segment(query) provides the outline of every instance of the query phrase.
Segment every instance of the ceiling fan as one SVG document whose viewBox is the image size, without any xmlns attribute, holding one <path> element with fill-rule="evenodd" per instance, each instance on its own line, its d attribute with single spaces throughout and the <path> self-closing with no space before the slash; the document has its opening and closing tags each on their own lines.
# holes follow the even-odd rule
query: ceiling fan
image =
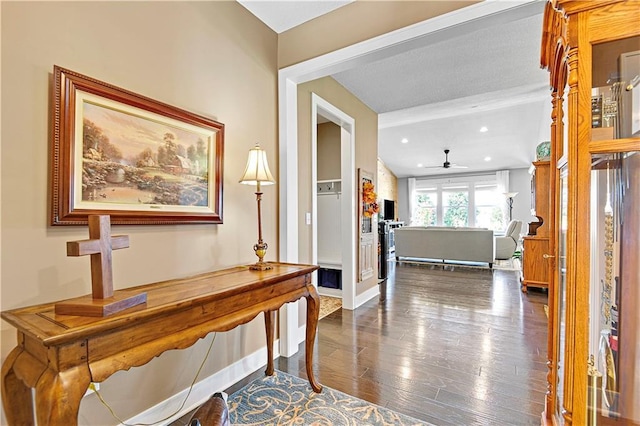
<svg viewBox="0 0 640 426">
<path fill-rule="evenodd" d="M 443 164 L 442 165 L 434 166 L 428 166 L 424 168 L 441 168 L 448 169 L 452 168 L 461 169 L 465 169 L 469 167 L 455 164 L 449 162 L 448 157 L 448 155 L 450 151 L 449 149 L 445 149 L 444 151 L 445 155 L 445 160 Z"/>
</svg>

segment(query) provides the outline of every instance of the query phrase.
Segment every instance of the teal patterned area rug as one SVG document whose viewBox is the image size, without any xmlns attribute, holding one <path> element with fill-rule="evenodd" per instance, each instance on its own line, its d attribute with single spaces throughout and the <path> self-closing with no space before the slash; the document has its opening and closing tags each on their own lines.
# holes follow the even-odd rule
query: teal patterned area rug
<svg viewBox="0 0 640 426">
<path fill-rule="evenodd" d="M 228 397 L 228 404 L 231 423 L 235 425 L 345 425 L 354 426 L 377 425 L 431 425 L 426 423 L 324 386 L 320 394 L 314 393 L 307 381 L 276 370 L 274 375 L 255 380 Z"/>
</svg>

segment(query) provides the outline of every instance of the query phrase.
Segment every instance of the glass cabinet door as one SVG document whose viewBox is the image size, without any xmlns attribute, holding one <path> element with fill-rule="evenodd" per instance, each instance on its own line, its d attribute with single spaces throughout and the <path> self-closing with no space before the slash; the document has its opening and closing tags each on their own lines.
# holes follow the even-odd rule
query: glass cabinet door
<svg viewBox="0 0 640 426">
<path fill-rule="evenodd" d="M 566 261 L 567 229 L 568 225 L 567 216 L 568 187 L 567 182 L 567 169 L 566 165 L 560 172 L 559 220 L 557 224 L 557 252 L 558 256 L 556 264 L 557 266 L 557 287 L 556 291 L 557 299 L 557 340 L 556 344 L 557 352 L 556 356 L 557 364 L 556 403 L 555 401 L 556 415 L 556 419 L 562 419 L 564 388 L 564 379 L 566 323 L 566 290 L 567 268 Z"/>
<path fill-rule="evenodd" d="M 590 244 L 590 266 L 588 343 L 589 357 L 587 418 L 590 425 L 640 425 L 640 280 L 640 155 L 638 151 L 640 134 L 640 36 L 635 36 L 592 45 L 591 115 Z"/>
<path fill-rule="evenodd" d="M 594 45 L 592 51 L 593 62 L 592 71 L 591 118 L 592 140 L 609 140 L 625 138 L 640 138 L 640 36 L 632 37 Z"/>
<path fill-rule="evenodd" d="M 590 401 L 587 416 L 591 424 L 640 425 L 640 352 L 638 345 L 640 338 L 640 213 L 640 152 L 628 152 L 592 155 L 591 204 L 591 269 L 590 292 L 589 347 L 591 359 L 588 395 Z"/>
</svg>

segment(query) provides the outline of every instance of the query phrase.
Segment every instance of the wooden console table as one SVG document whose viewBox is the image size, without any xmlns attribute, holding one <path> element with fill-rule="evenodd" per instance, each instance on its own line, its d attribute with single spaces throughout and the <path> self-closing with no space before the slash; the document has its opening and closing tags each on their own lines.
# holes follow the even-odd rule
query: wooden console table
<svg viewBox="0 0 640 426">
<path fill-rule="evenodd" d="M 81 400 L 91 382 L 102 382 L 116 372 L 145 364 L 169 349 L 185 349 L 213 331 L 226 331 L 250 321 L 264 311 L 268 358 L 266 375 L 274 373 L 273 356 L 275 312 L 286 303 L 305 297 L 307 301 L 306 350 L 306 370 L 311 386 L 316 393 L 323 388 L 315 380 L 312 368 L 313 349 L 319 313 L 319 298 L 310 276 L 317 266 L 279 263 L 272 263 L 274 269 L 263 271 L 254 271 L 245 266 L 207 273 L 187 278 L 161 282 L 127 289 L 147 292 L 147 303 L 107 317 L 87 317 L 56 314 L 52 303 L 2 312 L 2 318 L 17 328 L 18 345 L 8 356 L 2 367 L 2 399 L 6 417 L 10 425 L 34 425 L 31 387 L 35 389 L 36 418 L 39 425 L 76 425 Z"/>
</svg>

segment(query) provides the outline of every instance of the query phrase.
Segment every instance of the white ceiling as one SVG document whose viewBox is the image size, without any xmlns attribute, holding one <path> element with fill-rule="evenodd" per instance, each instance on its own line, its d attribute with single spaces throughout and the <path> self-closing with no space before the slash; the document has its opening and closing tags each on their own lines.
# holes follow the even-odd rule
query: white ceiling
<svg viewBox="0 0 640 426">
<path fill-rule="evenodd" d="M 536 144 L 549 138 L 551 102 L 548 87 L 548 73 L 539 67 L 541 30 L 544 1 L 518 1 L 520 5 L 503 12 L 444 29 L 419 40 L 413 49 L 333 74 L 333 78 L 379 114 L 378 157 L 399 177 L 420 176 L 466 172 L 478 172 L 528 167 L 534 158 Z M 240 1 L 255 15 L 279 33 L 339 7 L 349 2 L 298 1 Z M 469 169 L 429 168 L 444 163 L 444 148 L 450 149 L 449 161 Z M 489 131 L 479 132 L 484 125 Z M 404 137 L 409 143 L 400 143 Z"/>
<path fill-rule="evenodd" d="M 276 32 L 280 33 L 320 16 L 326 14 L 355 0 L 324 0 L 320 1 L 310 0 L 289 0 L 281 1 L 259 0 L 237 0 L 242 5 Z"/>
</svg>

